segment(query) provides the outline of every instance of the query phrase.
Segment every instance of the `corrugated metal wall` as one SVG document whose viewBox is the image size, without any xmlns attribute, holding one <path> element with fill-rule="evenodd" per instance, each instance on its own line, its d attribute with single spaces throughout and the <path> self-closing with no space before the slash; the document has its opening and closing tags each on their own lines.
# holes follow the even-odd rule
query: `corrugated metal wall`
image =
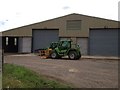
<svg viewBox="0 0 120 90">
<path fill-rule="evenodd" d="M 32 38 L 30 37 L 19 37 L 19 45 L 18 49 L 19 47 L 18 52 L 21 53 L 30 53 L 31 51 Z"/>
<path fill-rule="evenodd" d="M 83 55 L 87 55 L 88 47 L 88 38 L 77 38 L 77 43 L 80 47 L 81 54 Z"/>
<path fill-rule="evenodd" d="M 66 29 L 69 30 L 81 30 L 81 20 L 67 20 L 66 24 L 67 22 Z"/>
</svg>

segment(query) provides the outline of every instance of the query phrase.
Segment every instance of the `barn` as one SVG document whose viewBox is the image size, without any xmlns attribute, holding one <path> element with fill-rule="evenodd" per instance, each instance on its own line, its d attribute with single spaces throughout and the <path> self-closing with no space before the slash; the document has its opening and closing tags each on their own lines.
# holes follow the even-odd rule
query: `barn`
<svg viewBox="0 0 120 90">
<path fill-rule="evenodd" d="M 42 49 L 48 47 L 51 42 L 54 42 L 63 39 L 70 39 L 72 40 L 74 44 L 78 44 L 80 46 L 82 55 L 90 55 L 109 56 L 117 56 L 118 54 L 118 29 L 119 31 L 118 25 L 118 21 L 104 19 L 102 18 L 95 17 L 79 14 L 74 13 L 72 14 L 71 14 L 63 16 L 45 21 L 36 23 L 33 24 L 20 27 L 9 30 L 3 31 L 2 34 L 2 45 L 5 52 L 24 53 L 28 53 L 35 52 L 35 50 L 40 49 Z"/>
</svg>

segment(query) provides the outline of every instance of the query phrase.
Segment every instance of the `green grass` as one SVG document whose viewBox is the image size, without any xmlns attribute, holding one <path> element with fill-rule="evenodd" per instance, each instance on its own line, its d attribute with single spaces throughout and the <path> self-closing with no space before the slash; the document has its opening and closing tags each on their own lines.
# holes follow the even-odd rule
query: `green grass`
<svg viewBox="0 0 120 90">
<path fill-rule="evenodd" d="M 68 84 L 64 84 L 60 82 L 53 80 L 47 79 L 46 77 L 39 75 L 36 73 L 24 67 L 11 64 L 4 64 L 3 71 L 4 69 L 3 74 L 3 88 L 66 88 L 70 89 L 70 86 Z"/>
</svg>

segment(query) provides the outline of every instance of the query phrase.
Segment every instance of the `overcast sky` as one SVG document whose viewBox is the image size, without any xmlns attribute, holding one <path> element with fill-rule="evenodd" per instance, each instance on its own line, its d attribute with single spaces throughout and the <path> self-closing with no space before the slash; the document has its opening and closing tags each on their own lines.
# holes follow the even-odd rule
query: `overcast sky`
<svg viewBox="0 0 120 90">
<path fill-rule="evenodd" d="M 68 14 L 75 13 L 92 16 L 104 18 L 108 19 L 117 20 L 118 22 L 118 4 L 119 0 L 0 0 L 0 31 L 2 31 L 18 27 L 34 23 L 39 22 L 50 19 L 55 18 L 61 16 L 67 15 Z"/>
</svg>

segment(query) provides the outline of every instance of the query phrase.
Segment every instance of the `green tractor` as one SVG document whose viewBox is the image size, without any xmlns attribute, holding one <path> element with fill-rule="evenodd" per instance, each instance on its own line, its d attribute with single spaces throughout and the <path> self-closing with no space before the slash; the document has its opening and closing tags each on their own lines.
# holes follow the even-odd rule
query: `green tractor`
<svg viewBox="0 0 120 90">
<path fill-rule="evenodd" d="M 68 56 L 70 58 L 68 59 L 75 60 L 80 59 L 81 58 L 81 54 L 79 45 L 74 44 L 73 45 L 71 40 L 70 40 L 62 40 L 58 42 L 55 42 L 51 43 L 49 48 L 50 52 L 49 57 L 53 58 L 51 59 L 56 59 L 60 58 L 64 56 Z"/>
</svg>

